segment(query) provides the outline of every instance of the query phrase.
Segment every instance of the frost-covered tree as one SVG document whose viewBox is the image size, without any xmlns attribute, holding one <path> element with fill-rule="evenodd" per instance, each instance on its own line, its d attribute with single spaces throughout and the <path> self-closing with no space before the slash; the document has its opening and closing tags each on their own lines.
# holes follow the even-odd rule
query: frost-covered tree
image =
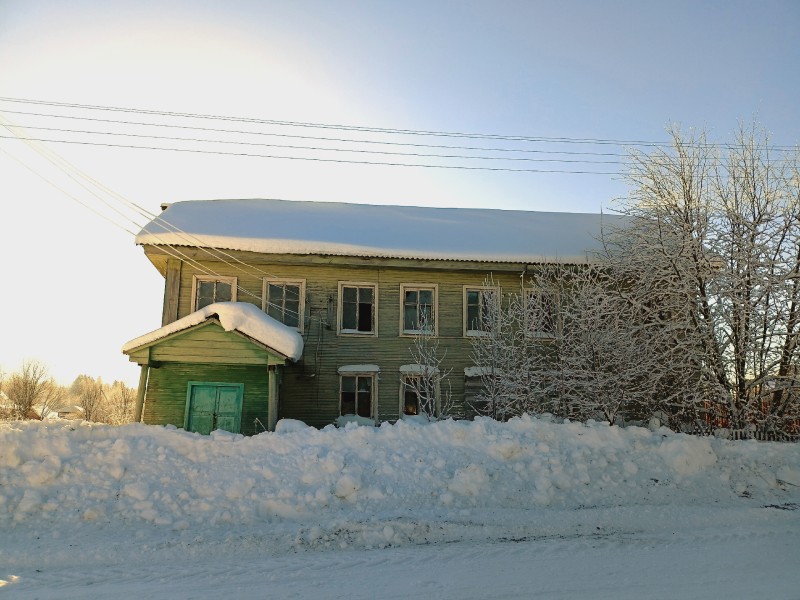
<svg viewBox="0 0 800 600">
<path fill-rule="evenodd" d="M 114 383 L 106 387 L 104 395 L 104 410 L 105 422 L 115 425 L 119 425 L 129 423 L 132 421 L 136 393 L 134 389 L 129 387 L 120 381 L 115 381 Z"/>
<path fill-rule="evenodd" d="M 101 379 L 95 379 L 88 375 L 82 374 L 77 377 L 71 386 L 71 392 L 76 399 L 78 404 L 83 409 L 83 418 L 88 421 L 104 422 L 106 420 L 105 415 L 105 396 Z"/>
<path fill-rule="evenodd" d="M 47 367 L 42 363 L 36 360 L 25 360 L 20 370 L 11 374 L 4 384 L 4 391 L 11 406 L 12 418 L 16 419 L 45 418 L 60 405 L 64 397 L 64 391 L 49 374 Z"/>
<path fill-rule="evenodd" d="M 740 129 L 734 143 L 722 147 L 708 143 L 704 134 L 685 136 L 673 128 L 671 147 L 633 155 L 630 174 L 631 194 L 622 202 L 625 224 L 602 232 L 603 250 L 590 258 L 589 265 L 544 265 L 526 275 L 522 291 L 495 302 L 486 297 L 485 334 L 474 339 L 473 358 L 482 376 L 487 413 L 501 419 L 525 412 L 552 412 L 559 416 L 582 419 L 599 417 L 614 423 L 620 414 L 641 419 L 657 413 L 676 429 L 706 431 L 713 426 L 752 427 L 785 432 L 800 429 L 800 172 L 797 154 L 772 147 L 767 136 L 754 129 Z"/>
<path fill-rule="evenodd" d="M 414 367 L 413 372 L 403 374 L 401 382 L 404 394 L 408 393 L 413 400 L 407 410 L 426 417 L 430 421 L 439 420 L 452 414 L 453 403 L 449 376 L 452 370 L 443 366 L 447 351 L 440 351 L 439 338 L 432 336 L 434 328 L 427 315 L 423 314 L 419 318 L 418 329 L 413 341 L 410 352 Z"/>
<path fill-rule="evenodd" d="M 622 412 L 635 416 L 648 415 L 654 410 L 654 391 L 661 375 L 657 363 L 663 356 L 657 345 L 652 343 L 659 335 L 657 329 L 637 307 L 620 296 L 611 283 L 608 271 L 604 265 L 553 265 L 542 265 L 528 275 L 519 291 L 508 295 L 503 302 L 495 303 L 487 314 L 486 335 L 474 338 L 473 358 L 482 375 L 484 389 L 479 399 L 486 404 L 486 413 L 502 420 L 523 413 L 552 413 L 559 417 L 584 420 L 592 418 L 616 422 Z"/>
<path fill-rule="evenodd" d="M 632 221 L 630 228 L 613 236 L 606 255 L 615 269 L 635 283 L 625 297 L 653 316 L 660 316 L 672 326 L 673 367 L 698 379 L 694 397 L 673 403 L 672 414 L 697 412 L 699 397 L 708 409 L 717 410 L 735 429 L 754 423 L 767 428 L 784 428 L 798 417 L 799 382 L 796 367 L 798 348 L 798 273 L 800 269 L 800 182 L 796 156 L 774 148 L 766 135 L 754 129 L 741 128 L 734 143 L 722 148 L 708 143 L 704 134 L 683 135 L 678 129 L 672 129 L 672 147 L 647 154 L 635 153 L 629 179 L 632 189 L 622 208 Z"/>
</svg>

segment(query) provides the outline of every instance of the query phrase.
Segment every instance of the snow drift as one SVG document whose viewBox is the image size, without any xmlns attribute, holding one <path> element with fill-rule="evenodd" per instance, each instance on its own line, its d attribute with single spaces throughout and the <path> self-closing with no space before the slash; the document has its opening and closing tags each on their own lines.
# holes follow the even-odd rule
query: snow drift
<svg viewBox="0 0 800 600">
<path fill-rule="evenodd" d="M 133 425 L 117 427 L 84 423 L 17 422 L 0 426 L 0 527 L 9 529 L 34 519 L 36 523 L 139 522 L 177 530 L 228 523 L 302 526 L 307 543 L 316 543 L 343 521 L 376 523 L 362 541 L 365 545 L 420 541 L 389 524 L 401 520 L 435 520 L 439 514 L 469 514 L 473 509 L 535 511 L 589 507 L 710 503 L 729 505 L 800 502 L 800 445 L 753 442 L 735 442 L 676 434 L 666 429 L 621 428 L 599 423 L 554 423 L 524 416 L 503 424 L 486 418 L 470 422 L 447 421 L 428 425 L 401 422 L 379 426 L 313 429 L 296 422 L 287 423 L 276 432 L 247 437 L 218 431 L 206 437 L 168 427 Z"/>
</svg>

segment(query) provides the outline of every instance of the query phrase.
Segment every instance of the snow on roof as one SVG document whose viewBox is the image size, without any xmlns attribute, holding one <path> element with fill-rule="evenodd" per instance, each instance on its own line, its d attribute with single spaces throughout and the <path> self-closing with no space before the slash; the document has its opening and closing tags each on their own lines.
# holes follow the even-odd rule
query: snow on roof
<svg viewBox="0 0 800 600">
<path fill-rule="evenodd" d="M 217 318 L 225 331 L 237 331 L 251 338 L 293 360 L 297 360 L 302 356 L 303 346 L 303 339 L 296 330 L 283 324 L 266 314 L 256 306 L 245 302 L 222 302 L 209 305 L 176 321 L 130 341 L 123 346 L 122 352 L 127 353 L 137 348 L 159 340 L 169 335 L 189 328 L 213 317 Z"/>
<path fill-rule="evenodd" d="M 136 236 L 136 244 L 164 244 L 221 248 L 265 253 L 330 255 L 480 261 L 586 263 L 587 254 L 600 249 L 599 239 L 603 229 L 624 226 L 625 218 L 615 215 L 462 208 L 442 208 L 252 199 L 238 200 L 187 201 L 171 204 Z"/>
</svg>

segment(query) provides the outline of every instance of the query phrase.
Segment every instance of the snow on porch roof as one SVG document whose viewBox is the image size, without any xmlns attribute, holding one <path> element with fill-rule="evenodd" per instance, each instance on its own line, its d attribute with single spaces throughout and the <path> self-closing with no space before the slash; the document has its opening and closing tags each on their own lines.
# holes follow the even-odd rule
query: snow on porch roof
<svg viewBox="0 0 800 600">
<path fill-rule="evenodd" d="M 547 262 L 586 263 L 588 254 L 600 249 L 599 239 L 603 229 L 619 228 L 625 224 L 624 217 L 615 215 L 462 208 L 440 208 L 298 201 L 248 199 L 235 200 L 188 201 L 171 204 L 136 236 L 136 243 L 209 247 L 278 254 L 312 254 L 373 257 L 505 262 Z"/>
<path fill-rule="evenodd" d="M 217 317 L 225 331 L 237 331 L 295 361 L 302 357 L 303 339 L 296 330 L 283 324 L 266 314 L 254 305 L 243 302 L 222 302 L 209 305 L 178 320 L 128 342 L 122 348 L 122 353 L 128 353 L 140 347 L 154 342 L 174 333 L 182 331 L 213 317 Z"/>
</svg>

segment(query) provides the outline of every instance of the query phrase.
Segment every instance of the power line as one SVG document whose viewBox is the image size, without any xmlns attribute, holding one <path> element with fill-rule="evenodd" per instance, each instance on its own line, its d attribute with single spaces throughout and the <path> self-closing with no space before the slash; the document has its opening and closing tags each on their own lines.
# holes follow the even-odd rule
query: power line
<svg viewBox="0 0 800 600">
<path fill-rule="evenodd" d="M 614 171 L 569 170 L 565 169 L 542 169 L 456 165 L 447 165 L 382 161 L 375 161 L 293 156 L 212 150 L 155 146 L 132 145 L 46 138 L 13 136 L 0 135 L 0 139 L 16 139 L 26 141 L 31 141 L 72 144 L 89 146 L 168 151 L 202 154 L 236 156 L 331 163 L 365 165 L 392 166 L 482 171 L 536 173 L 588 174 L 595 175 L 622 175 L 622 173 Z"/>
<path fill-rule="evenodd" d="M 628 153 L 564 150 L 550 150 L 523 148 L 509 148 L 417 143 L 380 140 L 344 138 L 320 136 L 315 136 L 248 130 L 204 127 L 193 125 L 185 125 L 97 118 L 72 115 L 63 115 L 1 109 L 5 113 L 61 119 L 67 119 L 116 124 L 213 132 L 275 137 L 321 141 L 343 142 L 347 143 L 440 149 L 494 152 L 571 155 L 627 157 Z"/>
<path fill-rule="evenodd" d="M 7 97 L 0 97 L 0 101 L 5 102 L 75 109 L 164 116 L 168 117 L 212 120 L 306 128 L 339 130 L 400 135 L 514 141 L 552 143 L 614 145 L 619 146 L 662 147 L 669 143 L 646 140 L 628 140 L 605 138 L 583 138 L 495 134 L 491 133 L 479 133 L 376 127 L 269 119 L 155 110 L 114 106 L 108 106 Z M 741 146 L 737 144 L 706 144 L 710 146 L 725 147 L 731 148 Z M 772 146 L 776 150 L 794 150 L 792 146 Z"/>
<path fill-rule="evenodd" d="M 542 162 L 593 164 L 626 164 L 622 161 L 612 160 L 568 159 L 558 158 L 541 158 L 481 156 L 461 155 L 412 152 L 401 152 L 328 147 L 279 144 L 200 138 L 193 138 L 119 132 L 84 130 L 24 125 L 15 125 L 13 126 L 33 130 L 108 136 L 116 136 L 163 140 L 237 145 L 248 146 L 267 147 L 296 150 L 307 150 L 327 152 L 335 152 L 431 158 L 478 160 Z"/>
</svg>

